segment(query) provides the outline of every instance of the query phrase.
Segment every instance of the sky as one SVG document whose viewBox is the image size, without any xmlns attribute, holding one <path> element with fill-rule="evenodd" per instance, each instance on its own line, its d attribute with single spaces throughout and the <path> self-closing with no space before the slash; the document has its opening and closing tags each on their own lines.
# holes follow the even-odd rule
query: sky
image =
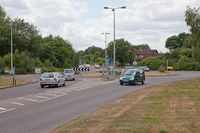
<svg viewBox="0 0 200 133">
<path fill-rule="evenodd" d="M 187 27 L 184 18 L 184 13 L 188 6 L 193 7 L 200 7 L 200 0 L 131 0 L 0 0 L 0 4 L 11 18 L 22 18 L 37 27 L 43 37 L 47 36 L 51 34 L 55 36 L 59 35 L 66 40 L 70 41 L 74 49 L 79 50 L 83 50 L 90 46 L 95 46 L 105 48 L 105 37 L 102 33 L 108 32 L 108 42 L 113 41 L 113 11 L 104 9 L 105 6 L 116 7 L 126 6 L 126 9 L 120 9 L 116 10 L 116 39 L 123 38 L 134 45 L 144 44 L 148 44 L 152 49 L 156 49 L 160 52 L 164 52 L 168 51 L 165 47 L 165 42 L 167 38 L 173 35 L 176 35 L 182 32 L 189 32 L 189 27 Z"/>
</svg>

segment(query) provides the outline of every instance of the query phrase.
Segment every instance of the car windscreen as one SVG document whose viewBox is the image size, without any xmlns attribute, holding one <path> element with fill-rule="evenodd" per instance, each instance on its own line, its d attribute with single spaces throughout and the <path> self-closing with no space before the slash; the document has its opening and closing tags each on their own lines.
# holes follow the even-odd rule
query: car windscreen
<svg viewBox="0 0 200 133">
<path fill-rule="evenodd" d="M 128 70 L 126 71 L 125 71 L 123 75 L 131 75 L 135 73 L 137 71 L 135 70 Z"/>
<path fill-rule="evenodd" d="M 42 76 L 42 78 L 54 78 L 54 77 L 53 73 L 44 73 Z"/>
</svg>

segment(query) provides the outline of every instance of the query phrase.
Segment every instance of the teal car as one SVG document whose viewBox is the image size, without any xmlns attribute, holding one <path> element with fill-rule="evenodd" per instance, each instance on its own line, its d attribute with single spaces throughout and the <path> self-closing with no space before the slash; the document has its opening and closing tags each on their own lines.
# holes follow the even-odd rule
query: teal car
<svg viewBox="0 0 200 133">
<path fill-rule="evenodd" d="M 120 81 L 120 85 L 127 84 L 134 85 L 138 83 L 139 82 L 143 84 L 144 84 L 145 80 L 145 75 L 144 70 L 138 69 L 128 69 L 120 76 L 119 83 Z"/>
</svg>

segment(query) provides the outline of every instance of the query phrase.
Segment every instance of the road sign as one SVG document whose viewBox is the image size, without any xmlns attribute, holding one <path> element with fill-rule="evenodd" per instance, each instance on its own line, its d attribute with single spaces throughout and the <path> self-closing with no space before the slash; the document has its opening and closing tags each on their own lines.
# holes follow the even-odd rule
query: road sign
<svg viewBox="0 0 200 133">
<path fill-rule="evenodd" d="M 90 71 L 89 67 L 74 67 L 73 70 L 76 71 Z"/>
<path fill-rule="evenodd" d="M 85 63 L 83 61 L 79 61 L 79 65 L 83 65 Z"/>
<path fill-rule="evenodd" d="M 167 70 L 173 70 L 173 66 L 167 66 Z"/>
<path fill-rule="evenodd" d="M 106 62 L 109 63 L 110 63 L 110 58 L 107 56 L 105 59 Z"/>
</svg>

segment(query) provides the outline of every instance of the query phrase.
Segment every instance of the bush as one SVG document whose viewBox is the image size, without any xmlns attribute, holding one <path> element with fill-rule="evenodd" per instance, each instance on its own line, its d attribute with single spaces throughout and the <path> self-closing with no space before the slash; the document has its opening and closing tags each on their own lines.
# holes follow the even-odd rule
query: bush
<svg viewBox="0 0 200 133">
<path fill-rule="evenodd" d="M 164 66 L 160 66 L 159 68 L 159 72 L 165 72 L 166 71 L 166 67 Z"/>
<path fill-rule="evenodd" d="M 150 68 L 152 70 L 158 70 L 160 66 L 164 64 L 166 62 L 159 57 L 149 57 L 144 59 L 137 64 L 140 66 L 146 66 Z"/>
</svg>

